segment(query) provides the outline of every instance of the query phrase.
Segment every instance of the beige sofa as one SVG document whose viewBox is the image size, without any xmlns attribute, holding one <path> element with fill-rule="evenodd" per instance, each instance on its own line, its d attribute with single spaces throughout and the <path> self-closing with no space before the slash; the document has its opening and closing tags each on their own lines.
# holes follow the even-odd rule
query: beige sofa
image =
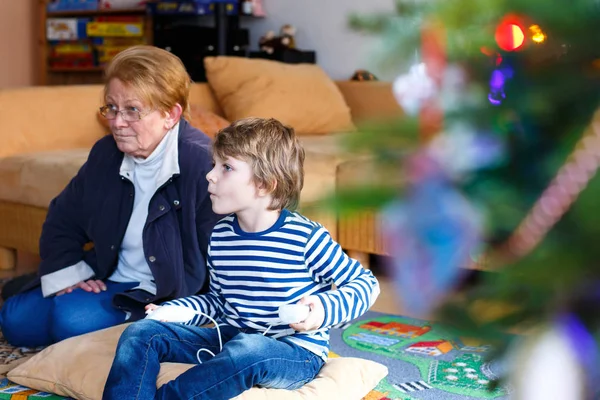
<svg viewBox="0 0 600 400">
<path fill-rule="evenodd" d="M 97 118 L 97 111 L 102 102 L 102 85 L 83 85 L 79 86 L 35 87 L 4 90 L 0 91 L 0 176 L 0 269 L 10 269 L 15 266 L 17 250 L 38 254 L 38 241 L 49 201 L 61 191 L 84 162 L 93 143 L 107 133 Z M 324 224 L 339 240 L 348 251 L 369 251 L 369 247 L 361 246 L 356 240 L 363 240 L 365 244 L 376 236 L 359 239 L 370 230 L 361 228 L 357 237 L 356 226 L 350 221 L 342 223 L 335 218 L 332 212 L 307 207 L 335 189 L 340 175 L 349 175 L 346 166 L 351 170 L 357 168 L 351 156 L 341 150 L 340 142 L 344 134 L 305 136 L 299 131 L 306 150 L 305 185 L 301 198 L 301 208 L 308 209 L 308 216 Z M 349 82 L 336 82 L 350 108 L 354 122 L 373 117 L 380 117 L 398 114 L 400 110 L 393 98 L 390 84 L 381 82 Z M 191 103 L 220 115 L 222 110 L 208 84 L 194 84 L 191 93 Z M 349 232 L 339 232 L 338 226 L 343 226 Z"/>
</svg>

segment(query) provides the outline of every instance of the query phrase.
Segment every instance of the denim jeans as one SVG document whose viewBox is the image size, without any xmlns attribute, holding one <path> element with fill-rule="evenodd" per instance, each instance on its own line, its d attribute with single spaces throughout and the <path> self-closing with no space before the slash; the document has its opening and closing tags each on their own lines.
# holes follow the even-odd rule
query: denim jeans
<svg viewBox="0 0 600 400">
<path fill-rule="evenodd" d="M 112 298 L 115 294 L 135 287 L 139 283 L 119 283 L 106 281 L 107 290 L 99 293 L 87 292 L 81 289 L 76 289 L 72 293 L 44 298 L 40 287 L 10 297 L 0 310 L 0 327 L 7 341 L 14 346 L 22 346 L 29 347 L 46 346 L 67 338 L 102 329 L 125 322 L 125 313 L 112 306 Z"/>
<path fill-rule="evenodd" d="M 125 400 L 130 399 L 148 400 L 153 399 L 182 399 L 211 400 L 230 399 L 255 386 L 283 389 L 295 389 L 314 379 L 324 362 L 318 355 L 292 343 L 263 336 L 259 333 L 245 333 L 233 327 L 220 326 L 224 349 L 219 353 L 219 343 L 216 329 L 147 320 L 142 320 L 134 323 L 125 330 L 119 341 L 116 354 L 103 394 L 103 399 Z M 196 365 L 157 390 L 156 381 L 161 362 L 191 363 Z M 214 357 L 206 352 L 200 352 L 201 364 L 197 361 L 197 353 L 202 347 L 215 353 Z"/>
</svg>

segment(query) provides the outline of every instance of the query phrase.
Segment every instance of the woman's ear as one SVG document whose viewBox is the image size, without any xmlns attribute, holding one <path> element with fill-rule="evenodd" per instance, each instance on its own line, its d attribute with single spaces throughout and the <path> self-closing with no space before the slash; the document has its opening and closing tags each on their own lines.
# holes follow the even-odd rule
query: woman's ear
<svg viewBox="0 0 600 400">
<path fill-rule="evenodd" d="M 176 103 L 170 110 L 166 112 L 165 128 L 168 130 L 172 129 L 179 121 L 182 115 L 183 111 L 182 106 L 178 103 Z"/>
</svg>

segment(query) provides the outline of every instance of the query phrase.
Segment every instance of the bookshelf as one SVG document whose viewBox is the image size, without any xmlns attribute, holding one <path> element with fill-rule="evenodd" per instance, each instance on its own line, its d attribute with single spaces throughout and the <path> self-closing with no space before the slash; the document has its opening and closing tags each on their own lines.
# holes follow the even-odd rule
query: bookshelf
<svg viewBox="0 0 600 400">
<path fill-rule="evenodd" d="M 46 36 L 46 26 L 48 18 L 91 18 L 109 16 L 130 16 L 143 17 L 144 30 L 143 37 L 146 44 L 154 45 L 171 51 L 182 59 L 192 78 L 196 81 L 203 81 L 204 77 L 202 58 L 209 55 L 225 55 L 248 56 L 249 35 L 248 30 L 240 28 L 240 18 L 261 18 L 265 15 L 255 16 L 239 12 L 240 2 L 235 0 L 225 1 L 213 1 L 214 8 L 210 13 L 196 14 L 158 13 L 155 7 L 150 7 L 127 9 L 67 11 L 47 11 L 47 3 L 51 0 L 37 0 L 39 4 L 39 70 L 37 80 L 39 85 L 61 85 L 102 83 L 103 75 L 103 67 L 82 64 L 82 66 L 50 65 L 51 46 Z M 160 2 L 149 2 L 149 6 L 158 6 Z M 238 7 L 234 12 L 231 7 Z M 204 20 L 208 18 L 208 25 Z"/>
<path fill-rule="evenodd" d="M 48 18 L 70 18 L 87 17 L 91 18 L 105 16 L 135 16 L 142 17 L 144 26 L 143 35 L 144 41 L 148 44 L 153 44 L 153 22 L 152 17 L 146 10 L 146 8 L 137 8 L 106 10 L 57 11 L 47 11 L 47 6 L 48 0 L 38 0 L 39 32 L 38 44 L 39 58 L 39 64 L 37 81 L 39 85 L 61 85 L 101 83 L 103 67 L 99 66 L 65 67 L 53 67 L 49 65 L 50 46 L 46 34 L 46 26 Z"/>
</svg>

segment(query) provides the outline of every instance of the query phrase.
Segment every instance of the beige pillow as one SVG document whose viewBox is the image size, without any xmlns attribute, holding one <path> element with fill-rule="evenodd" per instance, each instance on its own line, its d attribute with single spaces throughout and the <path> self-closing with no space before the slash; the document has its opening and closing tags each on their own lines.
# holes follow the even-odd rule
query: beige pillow
<svg viewBox="0 0 600 400">
<path fill-rule="evenodd" d="M 35 389 L 83 400 L 94 399 L 101 399 L 103 388 L 109 372 L 119 337 L 127 324 L 118 326 L 65 340 L 47 348 L 8 373 L 8 378 L 14 382 Z M 355 358 L 332 358 L 326 363 L 317 377 L 310 383 L 299 389 L 291 391 L 276 389 L 253 388 L 236 397 L 235 400 L 289 400 L 330 399 L 337 398 L 346 400 L 361 399 L 383 379 L 388 373 L 387 367 L 372 361 Z M 188 364 L 163 363 L 157 381 L 157 388 L 173 379 L 194 365 Z"/>
<path fill-rule="evenodd" d="M 227 117 L 231 121 L 246 117 L 275 118 L 292 127 L 300 134 L 314 135 L 345 131 L 354 129 L 349 108 L 335 82 L 331 80 L 319 66 L 310 64 L 287 64 L 275 61 L 234 57 L 206 57 L 204 61 L 207 79 Z"/>
<path fill-rule="evenodd" d="M 191 117 L 189 121 L 191 125 L 204 133 L 211 138 L 214 138 L 217 132 L 230 125 L 230 122 L 216 114 L 192 103 L 190 110 Z"/>
</svg>

